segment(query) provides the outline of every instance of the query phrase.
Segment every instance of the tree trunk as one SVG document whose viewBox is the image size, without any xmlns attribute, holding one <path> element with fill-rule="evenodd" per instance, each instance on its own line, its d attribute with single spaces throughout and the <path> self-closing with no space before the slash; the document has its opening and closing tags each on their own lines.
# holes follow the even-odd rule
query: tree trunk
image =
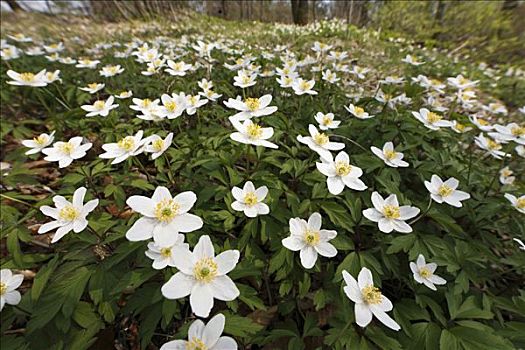
<svg viewBox="0 0 525 350">
<path fill-rule="evenodd" d="M 292 11 L 293 21 L 295 24 L 302 25 L 306 25 L 308 22 L 308 0 L 291 0 Z"/>
<path fill-rule="evenodd" d="M 6 0 L 6 1 L 12 10 L 16 12 L 17 11 L 25 11 L 17 2 L 16 0 Z"/>
</svg>

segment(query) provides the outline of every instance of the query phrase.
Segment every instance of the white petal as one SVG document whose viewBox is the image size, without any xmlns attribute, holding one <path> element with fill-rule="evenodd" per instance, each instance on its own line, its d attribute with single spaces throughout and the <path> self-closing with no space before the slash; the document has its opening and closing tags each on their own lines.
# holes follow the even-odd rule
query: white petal
<svg viewBox="0 0 525 350">
<path fill-rule="evenodd" d="M 355 315 L 356 323 L 361 327 L 365 327 L 371 322 L 372 318 L 372 313 L 366 304 L 362 303 L 356 303 L 355 306 Z"/>
<path fill-rule="evenodd" d="M 234 269 L 238 262 L 241 253 L 237 250 L 228 250 L 219 254 L 215 257 L 215 261 L 218 266 L 218 271 L 217 271 L 219 275 L 224 275 L 228 273 Z"/>
<path fill-rule="evenodd" d="M 195 280 L 190 276 L 185 275 L 181 272 L 178 272 L 170 278 L 161 288 L 162 295 L 168 299 L 177 299 L 185 297 L 191 293 Z"/>
<path fill-rule="evenodd" d="M 193 313 L 199 317 L 203 317 L 204 318 L 208 317 L 214 303 L 213 299 L 213 295 L 210 288 L 209 284 L 196 283 L 191 291 L 190 298 L 190 303 Z"/>
<path fill-rule="evenodd" d="M 210 282 L 210 287 L 214 298 L 224 301 L 231 301 L 237 298 L 241 294 L 233 281 L 232 281 L 230 277 L 226 276 L 218 276 Z"/>
<path fill-rule="evenodd" d="M 317 259 L 317 254 L 316 250 L 312 247 L 307 245 L 300 251 L 300 257 L 301 263 L 304 268 L 309 269 L 313 267 L 314 266 Z"/>
</svg>

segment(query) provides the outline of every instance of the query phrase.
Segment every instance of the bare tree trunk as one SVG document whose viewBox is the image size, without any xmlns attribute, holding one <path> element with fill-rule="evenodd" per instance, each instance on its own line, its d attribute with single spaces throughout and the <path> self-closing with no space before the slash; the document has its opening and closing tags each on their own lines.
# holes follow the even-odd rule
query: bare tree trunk
<svg viewBox="0 0 525 350">
<path fill-rule="evenodd" d="M 16 0 L 6 0 L 6 1 L 11 9 L 16 12 L 17 11 L 25 11 L 17 2 Z"/>
<path fill-rule="evenodd" d="M 293 21 L 296 24 L 302 25 L 306 25 L 308 22 L 308 0 L 291 0 L 292 11 Z"/>
<path fill-rule="evenodd" d="M 316 21 L 316 0 L 312 0 L 312 18 L 315 23 Z"/>
</svg>

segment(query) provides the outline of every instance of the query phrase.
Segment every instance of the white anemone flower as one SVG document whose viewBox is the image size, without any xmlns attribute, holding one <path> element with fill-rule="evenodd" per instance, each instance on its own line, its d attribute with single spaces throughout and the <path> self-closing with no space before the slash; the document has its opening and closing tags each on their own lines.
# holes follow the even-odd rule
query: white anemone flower
<svg viewBox="0 0 525 350">
<path fill-rule="evenodd" d="M 352 104 L 348 105 L 350 106 L 344 106 L 345 109 L 350 113 L 356 117 L 360 119 L 367 119 L 375 117 L 373 116 L 375 115 L 371 115 L 367 112 L 361 107 L 355 106 Z"/>
<path fill-rule="evenodd" d="M 189 245 L 186 243 L 184 241 L 185 236 L 181 234 L 168 234 L 164 242 L 149 242 L 147 246 L 148 250 L 144 253 L 147 257 L 153 260 L 152 265 L 153 268 L 158 270 L 166 268 L 168 266 L 175 267 L 175 263 L 174 259 L 175 257 L 176 251 L 175 247 L 181 247 L 185 249 L 189 249 Z"/>
<path fill-rule="evenodd" d="M 130 90 L 126 91 L 123 91 L 119 94 L 114 96 L 119 99 L 125 99 L 129 98 L 133 96 L 133 92 Z"/>
<path fill-rule="evenodd" d="M 371 146 L 371 151 L 378 157 L 383 160 L 385 164 L 391 167 L 397 168 L 398 167 L 408 167 L 410 164 L 402 160 L 404 156 L 402 152 L 395 152 L 394 147 L 392 142 L 386 142 L 381 150 L 377 147 Z"/>
<path fill-rule="evenodd" d="M 160 350 L 237 350 L 237 344 L 233 338 L 226 336 L 221 336 L 225 325 L 225 317 L 221 314 L 216 314 L 206 325 L 200 320 L 195 320 L 190 326 L 188 332 L 188 340 L 174 340 L 166 343 L 161 346 Z"/>
<path fill-rule="evenodd" d="M 482 131 L 486 131 L 484 132 L 490 131 L 494 129 L 494 126 L 489 123 L 489 122 L 482 118 L 472 115 L 473 116 L 469 116 L 469 120 L 477 127 Z"/>
<path fill-rule="evenodd" d="M 318 93 L 319 92 L 313 90 L 313 88 L 315 84 L 315 80 L 312 80 L 314 79 L 308 81 L 301 78 L 297 78 L 292 84 L 292 87 L 296 95 L 304 95 L 302 94 L 317 95 Z"/>
<path fill-rule="evenodd" d="M 99 115 L 103 117 L 106 117 L 112 109 L 119 107 L 119 104 L 113 104 L 114 100 L 114 96 L 110 96 L 107 100 L 99 100 L 95 101 L 92 105 L 82 105 L 81 108 L 88 112 L 85 117 L 90 117 Z"/>
<path fill-rule="evenodd" d="M 106 65 L 108 66 L 104 66 L 99 72 L 100 75 L 106 77 L 111 77 L 122 73 L 125 70 L 119 65 Z"/>
<path fill-rule="evenodd" d="M 411 65 L 418 66 L 423 64 L 426 62 L 417 61 L 417 58 L 415 58 L 412 56 L 408 54 L 407 54 L 404 59 L 401 60 L 401 61 Z"/>
<path fill-rule="evenodd" d="M 8 84 L 18 86 L 43 87 L 48 85 L 46 78 L 46 71 L 45 69 L 35 74 L 30 72 L 18 73 L 9 69 L 6 73 L 13 81 L 7 81 Z"/>
<path fill-rule="evenodd" d="M 444 182 L 442 180 L 439 176 L 434 174 L 431 178 L 431 182 L 427 181 L 424 182 L 425 186 L 430 193 L 432 199 L 438 203 L 442 203 L 444 202 L 455 207 L 462 207 L 461 201 L 466 200 L 470 198 L 470 194 L 466 192 L 462 191 L 456 189 L 459 184 L 458 180 L 454 178 L 450 178 Z"/>
<path fill-rule="evenodd" d="M 91 83 L 84 87 L 80 87 L 79 89 L 83 91 L 90 93 L 88 94 L 93 94 L 101 90 L 105 87 L 105 84 L 101 83 Z"/>
<path fill-rule="evenodd" d="M 366 327 L 372 321 L 373 315 L 382 323 L 393 330 L 397 331 L 401 329 L 398 323 L 389 316 L 386 312 L 393 310 L 393 305 L 389 299 L 381 293 L 380 289 L 374 286 L 373 277 L 371 271 L 364 266 L 358 274 L 357 280 L 344 269 L 342 273 L 346 285 L 343 289 L 348 298 L 355 303 L 355 319 L 357 324 L 361 327 Z"/>
<path fill-rule="evenodd" d="M 497 124 L 493 127 L 497 132 L 489 132 L 488 135 L 493 138 L 501 142 L 507 142 L 512 141 L 525 146 L 525 127 L 521 126 L 516 123 L 510 123 L 505 126 Z"/>
<path fill-rule="evenodd" d="M 512 204 L 512 206 L 520 212 L 525 214 L 525 195 L 521 195 L 519 198 L 509 193 L 507 193 L 503 196 Z"/>
<path fill-rule="evenodd" d="M 165 71 L 171 75 L 176 76 L 185 76 L 188 71 L 192 69 L 193 66 L 191 64 L 187 64 L 183 61 L 177 62 L 172 61 L 174 60 L 167 60 L 167 64 L 169 68 L 165 70 Z"/>
<path fill-rule="evenodd" d="M 420 211 L 418 208 L 410 206 L 399 206 L 396 194 L 392 194 L 385 199 L 377 192 L 373 192 L 371 198 L 374 208 L 370 208 L 363 211 L 364 216 L 371 221 L 378 223 L 379 230 L 385 233 L 389 233 L 393 231 L 408 233 L 412 232 L 412 228 L 405 221 L 410 219 L 418 215 Z"/>
<path fill-rule="evenodd" d="M 262 186 L 256 189 L 251 181 L 247 181 L 242 189 L 238 187 L 234 186 L 231 191 L 235 201 L 231 205 L 233 210 L 239 211 L 243 211 L 246 216 L 252 218 L 261 215 L 265 215 L 269 213 L 269 206 L 262 202 L 266 197 L 268 193 L 268 189 L 266 186 Z"/>
<path fill-rule="evenodd" d="M 517 177 L 513 176 L 513 171 L 507 166 L 506 166 L 499 171 L 499 180 L 502 185 L 512 185 Z"/>
<path fill-rule="evenodd" d="M 42 149 L 42 153 L 46 154 L 45 160 L 53 162 L 56 161 L 59 163 L 59 168 L 63 168 L 69 166 L 75 159 L 79 159 L 85 156 L 87 151 L 92 147 L 92 143 L 88 143 L 82 144 L 83 137 L 73 137 L 67 142 L 55 142 L 52 147 Z"/>
<path fill-rule="evenodd" d="M 272 127 L 262 127 L 258 124 L 254 123 L 250 120 L 246 120 L 242 123 L 233 119 L 232 123 L 235 128 L 238 131 L 230 134 L 230 138 L 235 141 L 246 144 L 271 148 L 275 149 L 279 146 L 267 140 L 274 135 L 274 131 Z"/>
<path fill-rule="evenodd" d="M 475 144 L 482 149 L 487 151 L 487 153 L 497 159 L 501 159 L 503 157 L 511 157 L 511 155 L 501 150 L 503 147 L 500 142 L 487 137 L 485 137 L 482 133 L 473 139 L 475 139 Z"/>
<path fill-rule="evenodd" d="M 186 99 L 183 97 L 176 94 L 172 94 L 172 96 L 164 93 L 161 97 L 163 107 L 162 112 L 163 117 L 167 117 L 169 119 L 173 119 L 177 118 L 182 115 L 186 108 Z M 146 106 L 147 108 L 151 106 Z"/>
<path fill-rule="evenodd" d="M 24 153 L 27 155 L 35 154 L 40 152 L 45 148 L 51 144 L 53 142 L 54 138 L 55 131 L 54 131 L 49 134 L 49 135 L 45 133 L 40 134 L 39 136 L 34 138 L 31 140 L 23 140 L 22 143 L 25 147 L 31 148 L 31 149 Z"/>
<path fill-rule="evenodd" d="M 208 317 L 214 303 L 214 299 L 225 301 L 231 301 L 236 299 L 240 293 L 235 284 L 227 274 L 234 269 L 238 262 L 240 255 L 239 250 L 227 250 L 215 256 L 214 248 L 209 236 L 203 234 L 200 238 L 193 251 L 177 248 L 174 253 L 175 259 L 175 266 L 179 271 L 174 275 L 162 286 L 161 291 L 164 297 L 168 299 L 179 299 L 190 295 L 190 304 L 193 312 L 196 316 L 205 318 Z"/>
<path fill-rule="evenodd" d="M 333 158 L 330 151 L 336 151 L 341 150 L 345 147 L 344 143 L 332 142 L 329 140 L 329 136 L 324 133 L 320 133 L 314 125 L 309 124 L 309 130 L 310 136 L 304 136 L 298 135 L 297 140 L 302 143 L 307 145 L 311 149 L 319 154 L 321 158 L 324 158 L 328 160 Z"/>
<path fill-rule="evenodd" d="M 141 130 L 136 133 L 137 134 L 131 136 L 127 136 L 121 139 L 115 143 L 110 143 L 102 145 L 102 149 L 106 152 L 99 155 L 100 158 L 107 159 L 113 159 L 112 164 L 117 164 L 122 162 L 130 157 L 140 154 L 144 151 L 144 147 L 145 143 L 149 141 L 148 137 L 143 139 L 143 131 Z"/>
<path fill-rule="evenodd" d="M 187 212 L 192 208 L 198 198 L 193 191 L 188 191 L 180 193 L 173 198 L 168 189 L 162 186 L 158 186 L 155 190 L 151 198 L 143 196 L 135 195 L 127 199 L 126 204 L 133 210 L 143 215 L 126 233 L 126 238 L 131 241 L 140 241 L 147 240 L 153 237 L 156 242 L 162 242 L 166 240 L 166 236 L 175 233 L 185 233 L 194 231 L 199 229 L 203 226 L 203 222 L 201 218 Z"/>
<path fill-rule="evenodd" d="M 152 160 L 154 160 L 161 156 L 170 146 L 172 143 L 173 137 L 173 133 L 169 133 L 164 140 L 159 135 L 153 135 L 148 138 L 149 142 L 145 146 L 144 151 L 148 153 L 152 153 Z"/>
<path fill-rule="evenodd" d="M 232 85 L 242 88 L 246 88 L 252 86 L 256 84 L 256 79 L 257 75 L 256 74 L 252 74 L 246 71 L 242 70 L 240 70 L 236 76 L 234 78 L 234 84 Z"/>
<path fill-rule="evenodd" d="M 38 233 L 40 234 L 45 233 L 58 228 L 52 239 L 51 243 L 57 242 L 72 230 L 76 233 L 83 231 L 88 225 L 87 215 L 97 207 L 99 200 L 95 199 L 91 200 L 84 204 L 84 198 L 87 191 L 86 187 L 81 187 L 75 190 L 71 203 L 62 196 L 58 195 L 53 197 L 55 208 L 48 206 L 44 206 L 40 207 L 40 211 L 45 215 L 54 219 L 54 221 L 49 222 L 40 226 Z"/>
<path fill-rule="evenodd" d="M 319 112 L 315 115 L 315 119 L 319 124 L 319 128 L 322 130 L 334 129 L 338 128 L 341 122 L 341 121 L 334 120 L 334 114 L 332 113 L 327 113 L 325 114 L 321 112 Z"/>
<path fill-rule="evenodd" d="M 268 94 L 259 98 L 255 98 L 251 97 L 247 98 L 243 101 L 239 99 L 233 99 L 231 98 L 223 102 L 227 107 L 240 111 L 229 119 L 236 119 L 234 120 L 243 121 L 249 119 L 253 117 L 258 117 L 270 115 L 277 111 L 278 108 L 275 106 L 269 106 L 272 100 L 272 96 Z"/>
<path fill-rule="evenodd" d="M 464 77 L 461 74 L 455 77 L 451 77 L 447 78 L 447 80 L 448 84 L 455 88 L 459 90 L 463 90 L 474 87 L 480 81 L 472 81 Z"/>
<path fill-rule="evenodd" d="M 337 236 L 336 230 L 327 230 L 321 229 L 322 223 L 322 218 L 320 214 L 316 212 L 309 217 L 308 222 L 300 218 L 292 218 L 289 220 L 290 236 L 282 240 L 283 246 L 293 251 L 300 251 L 300 257 L 301 263 L 304 268 L 309 269 L 313 267 L 317 260 L 318 254 L 322 256 L 331 258 L 337 255 L 337 250 L 329 241 Z"/>
<path fill-rule="evenodd" d="M 421 108 L 419 112 L 412 111 L 413 116 L 417 119 L 424 124 L 424 126 L 432 130 L 438 130 L 442 127 L 450 127 L 454 124 L 451 122 L 442 118 L 444 117 L 436 113 L 432 112 L 425 108 Z"/>
<path fill-rule="evenodd" d="M 457 133 L 465 133 L 472 130 L 474 128 L 465 125 L 456 120 L 454 120 L 450 122 L 452 122 L 451 129 Z"/>
<path fill-rule="evenodd" d="M 81 59 L 79 59 L 77 64 L 74 66 L 77 68 L 82 68 L 95 69 L 96 67 L 100 62 L 99 60 Z"/>
<path fill-rule="evenodd" d="M 446 280 L 441 277 L 434 274 L 437 267 L 436 263 L 425 263 L 425 257 L 420 253 L 415 263 L 410 261 L 410 269 L 412 270 L 414 279 L 417 283 L 422 284 L 433 290 L 437 290 L 436 285 L 442 285 L 446 284 Z"/>
<path fill-rule="evenodd" d="M 4 308 L 5 304 L 14 305 L 18 305 L 21 299 L 21 295 L 20 292 L 16 290 L 22 283 L 24 279 L 24 274 L 13 274 L 11 270 L 7 269 L 0 269 L 0 311 Z"/>
<path fill-rule="evenodd" d="M 362 169 L 356 166 L 349 164 L 349 157 L 347 153 L 342 151 L 336 155 L 335 160 L 331 159 L 321 158 L 321 163 L 317 162 L 316 164 L 317 168 L 323 175 L 327 176 L 327 186 L 330 193 L 334 195 L 338 195 L 344 190 L 345 186 L 351 189 L 361 191 L 366 189 L 367 187 L 359 178 L 363 173 Z"/>
</svg>

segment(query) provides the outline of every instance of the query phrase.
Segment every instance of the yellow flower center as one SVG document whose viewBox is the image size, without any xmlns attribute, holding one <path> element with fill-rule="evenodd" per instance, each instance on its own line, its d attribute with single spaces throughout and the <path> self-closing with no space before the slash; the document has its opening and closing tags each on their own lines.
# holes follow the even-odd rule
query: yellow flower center
<svg viewBox="0 0 525 350">
<path fill-rule="evenodd" d="M 263 133 L 262 127 L 255 123 L 252 123 L 247 126 L 246 132 L 251 139 L 259 139 L 262 135 L 262 131 Z"/>
<path fill-rule="evenodd" d="M 181 62 L 179 62 L 174 65 L 174 69 L 178 71 L 182 70 L 183 66 Z"/>
<path fill-rule="evenodd" d="M 179 208 L 180 210 L 180 205 L 171 199 L 172 200 L 164 200 L 157 203 L 155 207 L 154 213 L 156 218 L 160 221 L 165 222 L 170 222 L 178 213 Z"/>
<path fill-rule="evenodd" d="M 324 116 L 322 119 L 322 124 L 327 126 L 331 124 L 332 124 L 332 119 L 328 116 Z"/>
<path fill-rule="evenodd" d="M 419 273 L 421 277 L 426 278 L 428 278 L 432 276 L 432 272 L 426 267 L 423 267 L 419 269 Z"/>
<path fill-rule="evenodd" d="M 390 161 L 391 160 L 395 158 L 396 156 L 396 152 L 392 150 L 388 150 L 384 152 L 384 155 L 386 159 Z"/>
<path fill-rule="evenodd" d="M 384 205 L 383 212 L 384 216 L 389 219 L 398 219 L 400 216 L 400 209 L 398 206 L 390 205 L 386 205 L 385 207 Z"/>
<path fill-rule="evenodd" d="M 170 112 L 172 113 L 173 112 L 176 110 L 177 106 L 176 102 L 172 101 L 165 103 L 165 108 Z"/>
<path fill-rule="evenodd" d="M 361 290 L 362 296 L 362 297 L 367 304 L 377 304 L 381 303 L 382 299 L 383 298 L 381 293 L 380 290 L 372 285 L 367 286 Z"/>
<path fill-rule="evenodd" d="M 189 100 L 191 105 L 194 106 L 197 102 L 198 100 L 196 96 L 190 96 Z"/>
<path fill-rule="evenodd" d="M 242 79 L 242 83 L 244 84 L 248 84 L 250 81 L 250 77 L 248 76 L 243 76 Z"/>
<path fill-rule="evenodd" d="M 143 107 L 147 107 L 151 105 L 152 101 L 149 99 L 147 98 L 143 100 L 142 103 Z"/>
<path fill-rule="evenodd" d="M 294 80 L 290 77 L 285 77 L 283 82 L 288 85 L 292 83 L 293 81 Z"/>
<path fill-rule="evenodd" d="M 308 82 L 306 81 L 302 81 L 300 84 L 300 89 L 304 91 L 310 89 L 310 86 Z"/>
<path fill-rule="evenodd" d="M 45 135 L 41 135 L 32 139 L 38 144 L 42 146 L 43 145 L 48 142 L 48 137 Z"/>
<path fill-rule="evenodd" d="M 126 91 L 120 93 L 120 97 L 127 97 L 128 96 L 128 92 Z"/>
<path fill-rule="evenodd" d="M 502 148 L 502 146 L 497 142 L 493 140 L 489 139 L 487 142 L 488 146 L 489 149 L 494 150 L 498 150 Z"/>
<path fill-rule="evenodd" d="M 507 169 L 503 169 L 501 173 L 501 174 L 503 177 L 507 177 L 511 176 L 513 172 L 511 170 Z"/>
<path fill-rule="evenodd" d="M 521 198 L 517 200 L 516 207 L 520 209 L 525 209 L 525 198 Z"/>
<path fill-rule="evenodd" d="M 438 194 L 443 197 L 446 197 L 452 194 L 454 190 L 450 187 L 444 184 L 440 186 L 438 190 Z"/>
<path fill-rule="evenodd" d="M 345 176 L 349 174 L 352 168 L 352 166 L 348 163 L 344 161 L 337 161 L 335 165 L 335 170 L 337 175 L 340 176 Z"/>
<path fill-rule="evenodd" d="M 169 247 L 165 248 L 161 248 L 160 251 L 161 256 L 165 258 L 171 257 L 172 253 L 171 248 L 167 248 Z"/>
<path fill-rule="evenodd" d="M 164 146 L 164 141 L 161 139 L 157 139 L 153 141 L 152 144 L 153 149 L 157 152 L 160 152 Z"/>
<path fill-rule="evenodd" d="M 35 75 L 32 73 L 27 72 L 25 73 L 21 73 L 20 75 L 20 79 L 25 82 L 30 82 L 34 81 Z"/>
<path fill-rule="evenodd" d="M 134 149 L 135 145 L 135 141 L 133 136 L 126 136 L 126 137 L 117 142 L 118 147 L 128 152 Z"/>
<path fill-rule="evenodd" d="M 521 136 L 525 135 L 525 127 L 513 127 L 511 130 L 512 135 L 517 136 Z"/>
<path fill-rule="evenodd" d="M 249 192 L 245 194 L 244 199 L 244 203 L 250 207 L 251 207 L 258 203 L 257 197 L 255 193 L 253 192 Z"/>
<path fill-rule="evenodd" d="M 458 122 L 456 122 L 455 127 L 458 130 L 462 132 L 463 131 L 464 131 L 466 126 L 465 125 Z"/>
<path fill-rule="evenodd" d="M 25 38 L 24 34 L 20 33 L 18 33 L 13 36 L 17 39 L 23 39 Z"/>
<path fill-rule="evenodd" d="M 105 105 L 105 101 L 99 100 L 97 100 L 94 104 L 93 106 L 98 110 L 100 110 L 104 109 Z"/>
<path fill-rule="evenodd" d="M 483 125 L 481 126 L 486 126 L 490 124 L 485 120 L 483 119 L 477 119 L 478 124 Z"/>
<path fill-rule="evenodd" d="M 186 346 L 186 350 L 207 350 L 208 348 L 204 343 L 203 341 L 197 338 L 193 337 L 190 341 L 187 341 Z"/>
<path fill-rule="evenodd" d="M 92 89 L 96 89 L 98 88 L 98 84 L 96 83 L 92 83 L 87 85 L 88 87 L 88 88 Z"/>
<path fill-rule="evenodd" d="M 0 296 L 2 296 L 6 294 L 7 292 L 7 287 L 5 283 L 1 282 L 0 283 Z"/>
<path fill-rule="evenodd" d="M 427 118 L 428 122 L 432 123 L 432 124 L 437 122 L 441 120 L 442 118 L 443 117 L 433 112 L 429 112 L 427 116 Z"/>
<path fill-rule="evenodd" d="M 203 282 L 209 282 L 213 280 L 217 274 L 218 266 L 212 258 L 206 257 L 208 258 L 203 258 L 196 263 L 194 267 L 194 276 L 198 281 Z"/>
<path fill-rule="evenodd" d="M 359 116 L 363 114 L 364 113 L 364 109 L 360 107 L 355 107 L 355 109 L 354 110 L 356 115 Z"/>
<path fill-rule="evenodd" d="M 318 231 L 312 231 L 308 230 L 305 232 L 304 239 L 304 240 L 307 245 L 314 246 L 318 244 L 320 240 L 320 235 Z"/>
<path fill-rule="evenodd" d="M 326 134 L 322 133 L 319 133 L 313 137 L 315 143 L 321 146 L 322 146 L 328 143 L 329 142 L 329 138 Z"/>
<path fill-rule="evenodd" d="M 67 142 L 68 143 L 61 144 L 59 147 L 60 151 L 65 154 L 70 155 L 74 149 L 74 147 L 71 143 Z"/>
<path fill-rule="evenodd" d="M 260 106 L 260 102 L 258 98 L 247 98 L 245 102 L 246 106 L 252 111 L 258 110 Z"/>
<path fill-rule="evenodd" d="M 237 65 L 240 65 L 244 62 L 242 58 L 240 58 L 235 61 Z"/>
<path fill-rule="evenodd" d="M 65 221 L 69 221 L 69 222 L 73 221 L 77 218 L 79 217 L 80 213 L 76 208 L 71 205 L 68 205 L 59 210 L 59 218 Z"/>
<path fill-rule="evenodd" d="M 50 48 L 54 49 L 58 48 L 58 44 L 53 44 L 49 45 Z"/>
</svg>

